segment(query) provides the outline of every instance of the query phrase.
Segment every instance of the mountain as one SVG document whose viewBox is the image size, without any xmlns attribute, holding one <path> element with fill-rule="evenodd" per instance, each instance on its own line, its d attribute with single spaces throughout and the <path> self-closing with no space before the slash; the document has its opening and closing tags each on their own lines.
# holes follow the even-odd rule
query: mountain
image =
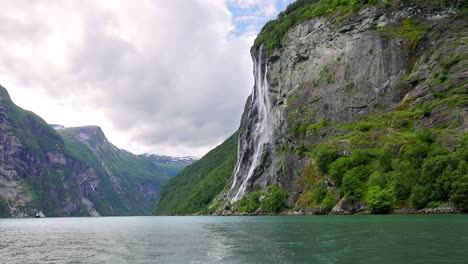
<svg viewBox="0 0 468 264">
<path fill-rule="evenodd" d="M 150 159 L 135 155 L 115 147 L 107 139 L 99 127 L 60 128 L 55 130 L 34 113 L 24 110 L 13 103 L 6 89 L 0 86 L 0 217 L 30 217 L 40 213 L 50 216 L 120 215 L 145 215 L 150 213 L 158 197 L 161 186 L 180 169 L 159 165 Z"/>
<path fill-rule="evenodd" d="M 230 173 L 224 173 L 223 182 L 228 182 L 210 202 L 204 201 L 198 212 L 214 212 L 219 214 L 242 213 L 276 213 L 282 211 L 318 214 L 384 213 L 391 212 L 441 212 L 468 209 L 468 146 L 467 19 L 467 1 L 423 0 L 381 1 L 377 0 L 338 1 L 316 0 L 300 0 L 292 4 L 274 20 L 267 23 L 258 36 L 251 50 L 254 67 L 255 86 L 244 113 L 238 140 L 238 148 L 231 150 L 238 160 Z M 168 197 L 178 192 L 176 187 L 164 187 L 162 191 Z M 187 173 L 201 161 L 211 163 L 208 155 L 183 170 Z M 197 185 L 182 183 L 185 188 L 202 192 Z M 184 214 L 194 210 L 173 210 L 168 213 Z M 170 181 L 193 176 L 179 174 Z M 172 204 L 172 208 L 180 208 L 184 200 Z M 156 213 L 167 213 L 159 209 L 163 201 L 156 207 Z M 209 170 L 202 177 L 208 182 Z"/>
<path fill-rule="evenodd" d="M 102 197 L 97 197 L 93 200 L 99 212 L 108 215 L 144 215 L 149 213 L 154 206 L 156 200 L 159 194 L 160 187 L 172 176 L 178 171 L 163 166 L 159 166 L 150 159 L 136 155 L 116 147 L 109 142 L 100 127 L 95 126 L 89 126 L 85 127 L 73 127 L 56 130 L 65 142 L 65 146 L 73 156 L 94 170 L 101 184 L 104 191 Z"/>
<path fill-rule="evenodd" d="M 162 164 L 170 164 L 186 166 L 191 164 L 198 160 L 198 158 L 196 157 L 191 156 L 181 157 L 175 157 L 163 155 L 150 154 L 146 153 L 141 156 L 143 156 L 152 160 L 157 163 Z"/>
</svg>

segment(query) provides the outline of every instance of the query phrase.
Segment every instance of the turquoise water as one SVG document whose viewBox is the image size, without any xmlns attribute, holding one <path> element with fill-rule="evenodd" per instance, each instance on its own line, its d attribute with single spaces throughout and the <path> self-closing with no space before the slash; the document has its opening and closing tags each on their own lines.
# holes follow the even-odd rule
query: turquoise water
<svg viewBox="0 0 468 264">
<path fill-rule="evenodd" d="M 468 263 L 468 215 L 391 215 L 389 216 L 334 216 L 286 217 L 123 217 L 77 218 L 14 219 L 0 219 L 0 263 Z"/>
</svg>

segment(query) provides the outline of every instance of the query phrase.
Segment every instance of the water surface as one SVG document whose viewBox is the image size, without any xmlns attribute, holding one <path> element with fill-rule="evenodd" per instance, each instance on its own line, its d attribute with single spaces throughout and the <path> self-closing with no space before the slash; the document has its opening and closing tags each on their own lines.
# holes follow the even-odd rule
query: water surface
<svg viewBox="0 0 468 264">
<path fill-rule="evenodd" d="M 123 217 L 77 218 L 14 219 L 0 219 L 0 263 L 468 263 L 468 215 L 391 215 L 389 216 L 334 216 L 284 217 Z"/>
</svg>

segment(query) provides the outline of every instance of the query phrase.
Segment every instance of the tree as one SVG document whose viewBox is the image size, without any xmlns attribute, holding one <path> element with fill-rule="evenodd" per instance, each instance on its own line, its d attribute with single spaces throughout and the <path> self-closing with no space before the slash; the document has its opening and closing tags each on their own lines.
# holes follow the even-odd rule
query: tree
<svg viewBox="0 0 468 264">
<path fill-rule="evenodd" d="M 322 202 L 322 206 L 326 209 L 331 210 L 335 205 L 335 201 L 333 193 L 329 190 L 326 195 Z"/>
<path fill-rule="evenodd" d="M 269 213 L 279 213 L 284 206 L 284 205 L 287 195 L 277 187 L 275 186 L 274 186 L 270 188 L 270 193 L 262 200 L 261 205 L 263 211 Z"/>
<path fill-rule="evenodd" d="M 315 159 L 317 166 L 322 173 L 328 173 L 329 168 L 330 166 L 338 157 L 335 149 L 331 148 L 327 145 L 324 145 L 318 149 L 317 152 Z"/>
<path fill-rule="evenodd" d="M 454 172 L 454 176 L 458 179 L 453 182 L 450 194 L 450 202 L 454 204 L 458 208 L 466 210 L 468 209 L 468 166 L 465 161 L 461 161 L 458 167 Z"/>
<path fill-rule="evenodd" d="M 373 186 L 369 188 L 366 199 L 366 202 L 368 206 L 372 213 L 380 214 L 384 214 L 389 212 L 392 207 L 391 196 L 386 189 L 382 189 L 378 186 Z"/>
<path fill-rule="evenodd" d="M 411 195 L 409 199 L 410 203 L 411 206 L 415 208 L 420 209 L 425 208 L 429 201 L 429 197 L 431 193 L 431 191 L 430 186 L 424 186 L 417 184 L 419 185 L 417 185 L 413 187 Z"/>
<path fill-rule="evenodd" d="M 363 197 L 363 184 L 360 178 L 361 178 L 362 170 L 361 172 L 361 167 L 357 167 L 347 172 L 343 178 L 342 186 L 342 190 L 345 195 L 346 198 L 350 200 L 357 200 Z"/>
<path fill-rule="evenodd" d="M 392 162 L 392 166 L 394 170 L 390 173 L 392 180 L 394 191 L 395 196 L 398 201 L 406 201 L 410 196 L 413 188 L 416 184 L 420 174 L 420 170 L 414 168 L 415 166 L 408 161 L 401 159 L 397 159 Z"/>
<path fill-rule="evenodd" d="M 327 195 L 327 191 L 326 182 L 322 180 L 315 182 L 315 183 L 312 189 L 312 196 L 316 204 L 320 204 L 326 196 Z"/>
<path fill-rule="evenodd" d="M 343 177 L 348 170 L 352 168 L 352 161 L 350 157 L 341 157 L 331 164 L 329 169 L 329 173 L 333 180 L 336 184 L 340 185 L 343 178 Z"/>
</svg>

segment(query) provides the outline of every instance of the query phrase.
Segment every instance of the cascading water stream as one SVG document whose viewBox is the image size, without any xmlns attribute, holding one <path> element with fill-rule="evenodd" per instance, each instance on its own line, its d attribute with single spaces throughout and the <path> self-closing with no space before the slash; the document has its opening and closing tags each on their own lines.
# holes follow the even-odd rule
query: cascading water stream
<svg viewBox="0 0 468 264">
<path fill-rule="evenodd" d="M 271 116 L 271 106 L 268 94 L 269 89 L 267 79 L 267 70 L 266 63 L 262 71 L 263 59 L 263 44 L 259 50 L 257 59 L 255 62 L 255 84 L 250 108 L 248 118 L 248 124 L 245 133 L 251 137 L 240 137 L 237 162 L 234 172 L 233 181 L 229 192 L 231 197 L 231 203 L 240 200 L 244 195 L 248 187 L 249 182 L 254 175 L 258 166 L 261 165 L 265 151 L 265 147 L 270 143 L 273 132 Z"/>
</svg>

